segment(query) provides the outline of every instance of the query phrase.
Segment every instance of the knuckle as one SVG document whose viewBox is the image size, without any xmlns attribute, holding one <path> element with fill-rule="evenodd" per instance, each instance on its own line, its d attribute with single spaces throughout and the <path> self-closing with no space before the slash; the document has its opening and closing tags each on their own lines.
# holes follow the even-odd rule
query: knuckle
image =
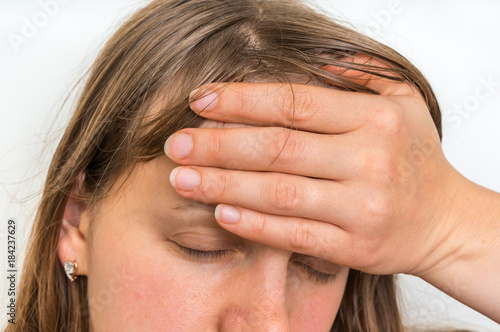
<svg viewBox="0 0 500 332">
<path fill-rule="evenodd" d="M 221 135 L 222 131 L 218 130 L 212 130 L 208 135 L 206 143 L 207 151 L 210 156 L 213 160 L 219 160 L 221 156 L 222 152 L 222 142 Z"/>
<path fill-rule="evenodd" d="M 295 163 L 301 161 L 301 157 L 305 155 L 305 147 L 303 141 L 297 138 L 294 131 L 292 129 L 280 128 L 279 130 L 275 131 L 271 138 L 271 154 L 269 155 L 270 163 L 277 161 L 282 165 L 286 165 L 290 163 Z"/>
<path fill-rule="evenodd" d="M 231 103 L 232 107 L 231 111 L 237 116 L 245 116 L 252 107 L 254 105 L 250 105 L 250 101 L 248 101 L 252 99 L 247 96 L 252 94 L 251 93 L 246 91 L 246 90 L 242 85 L 238 88 L 241 89 L 236 93 L 232 93 Z"/>
<path fill-rule="evenodd" d="M 388 198 L 381 194 L 376 192 L 366 196 L 363 200 L 361 208 L 366 219 L 372 225 L 380 227 L 392 216 L 393 208 L 391 201 Z"/>
<path fill-rule="evenodd" d="M 379 259 L 380 253 L 380 244 L 375 241 L 365 241 L 360 244 L 358 244 L 353 247 L 352 256 L 350 257 L 350 261 L 355 261 L 358 265 L 364 269 L 370 269 L 378 265 L 380 258 Z"/>
<path fill-rule="evenodd" d="M 373 116 L 372 121 L 381 135 L 399 135 L 403 126 L 404 122 L 403 114 L 398 107 L 394 106 L 390 106 L 376 112 Z"/>
<path fill-rule="evenodd" d="M 286 121 L 290 123 L 295 122 L 300 122 L 302 123 L 310 121 L 314 115 L 315 111 L 314 103 L 314 99 L 309 90 L 309 89 L 300 89 L 295 87 L 287 89 L 283 96 L 282 111 Z"/>
<path fill-rule="evenodd" d="M 346 259 L 359 267 L 370 267 L 374 261 L 378 259 L 383 244 L 385 240 L 382 234 L 374 228 L 365 228 L 364 231 L 360 231 L 349 234 L 349 244 Z"/>
<path fill-rule="evenodd" d="M 215 183 L 215 190 L 217 197 L 217 198 L 222 199 L 227 196 L 228 184 L 229 180 L 229 176 L 226 172 L 222 172 L 216 176 Z"/>
<path fill-rule="evenodd" d="M 275 181 L 270 184 L 267 195 L 269 201 L 273 203 L 274 207 L 284 211 L 295 211 L 299 206 L 300 199 L 298 190 L 296 184 L 282 177 L 278 177 Z"/>
<path fill-rule="evenodd" d="M 382 237 L 374 237 L 371 239 L 366 241 L 363 248 L 364 266 L 371 269 L 375 267 L 380 266 L 382 262 L 381 259 L 383 259 L 383 253 L 382 255 L 384 240 L 383 242 Z"/>
<path fill-rule="evenodd" d="M 201 188 L 201 192 L 203 196 L 209 201 L 224 201 L 228 195 L 227 190 L 228 192 L 228 184 L 230 181 L 230 175 L 226 172 L 217 172 L 217 174 L 211 175 L 204 177 L 203 184 Z"/>
<path fill-rule="evenodd" d="M 399 173 L 399 169 L 398 164 L 395 158 L 388 152 L 384 150 L 379 149 L 375 150 L 372 150 L 360 156 L 360 160 L 358 164 L 358 171 L 368 174 L 374 175 L 377 177 L 377 181 L 384 183 L 387 182 L 392 182 L 396 178 Z"/>
<path fill-rule="evenodd" d="M 292 249 L 301 250 L 308 248 L 311 242 L 312 238 L 311 233 L 308 227 L 302 223 L 291 224 L 293 225 L 289 229 L 288 233 L 289 243 Z"/>
<path fill-rule="evenodd" d="M 267 215 L 263 213 L 258 213 L 256 217 L 255 216 L 255 220 L 252 224 L 252 231 L 253 235 L 257 238 L 261 238 L 265 233 L 268 219 L 267 220 Z"/>
</svg>

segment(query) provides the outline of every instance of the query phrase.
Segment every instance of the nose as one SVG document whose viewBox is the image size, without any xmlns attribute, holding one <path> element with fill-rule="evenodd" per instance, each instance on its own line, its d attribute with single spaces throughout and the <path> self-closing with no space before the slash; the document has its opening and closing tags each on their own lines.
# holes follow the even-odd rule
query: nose
<svg viewBox="0 0 500 332">
<path fill-rule="evenodd" d="M 227 286 L 232 288 L 231 294 L 221 318 L 221 323 L 219 331 L 248 331 L 271 332 L 290 332 L 290 319 L 287 304 L 287 296 L 291 296 L 287 291 L 287 283 L 288 263 L 291 253 L 272 248 L 257 253 L 246 268 L 239 273 L 235 282 Z"/>
</svg>

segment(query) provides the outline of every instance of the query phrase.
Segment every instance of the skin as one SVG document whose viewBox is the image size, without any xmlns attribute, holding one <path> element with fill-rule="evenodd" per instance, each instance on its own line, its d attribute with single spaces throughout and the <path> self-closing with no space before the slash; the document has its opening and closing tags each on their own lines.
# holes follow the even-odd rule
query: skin
<svg viewBox="0 0 500 332">
<path fill-rule="evenodd" d="M 59 255 L 61 262 L 74 259 L 79 263 L 78 275 L 87 275 L 91 325 L 94 331 L 330 331 L 343 295 L 349 269 L 326 261 L 244 239 L 225 230 L 217 224 L 214 215 L 215 206 L 198 203 L 178 195 L 169 183 L 169 175 L 176 164 L 164 157 L 137 166 L 120 190 L 116 185 L 110 195 L 99 204 L 91 224 L 89 210 L 70 197 L 66 209 L 59 244 Z M 199 250 L 228 250 L 227 255 L 217 258 L 196 259 L 182 252 L 177 244 Z M 331 281 L 324 283 L 310 277 L 303 264 L 322 272 L 336 275 Z M 70 226 L 77 221 L 78 227 Z"/>
<path fill-rule="evenodd" d="M 161 329 L 175 322 L 196 330 L 304 330 L 319 331 L 331 325 L 346 282 L 338 274 L 338 289 L 323 293 L 324 289 L 291 286 L 292 252 L 299 253 L 375 274 L 409 273 L 422 278 L 467 305 L 500 323 L 500 299 L 496 279 L 500 269 L 500 195 L 468 180 L 455 170 L 444 157 L 435 126 L 421 97 L 411 85 L 393 83 L 382 79 L 329 67 L 325 68 L 378 91 L 380 96 L 352 93 L 295 84 L 295 100 L 288 85 L 233 83 L 221 94 L 194 101 L 190 105 L 194 111 L 210 120 L 270 127 L 266 128 L 196 128 L 184 129 L 170 137 L 165 144 L 166 154 L 176 163 L 156 173 L 152 186 L 167 188 L 169 179 L 179 196 L 208 204 L 219 204 L 214 213 L 217 224 L 238 237 L 243 249 L 250 247 L 255 249 L 238 251 L 244 258 L 228 265 L 235 270 L 228 272 L 223 264 L 212 270 L 205 264 L 183 266 L 182 274 L 168 274 L 178 269 L 170 268 L 179 258 L 159 244 L 162 233 L 145 231 L 149 218 L 130 210 L 134 205 L 133 194 L 118 192 L 122 199 L 103 208 L 95 221 L 94 240 L 89 232 L 87 210 L 70 196 L 63 220 L 58 252 L 61 262 L 78 259 L 79 273 L 89 276 L 89 294 L 93 321 L 97 331 L 110 325 L 122 329 Z M 143 213 L 167 204 L 165 198 L 148 205 L 139 201 L 159 196 L 150 188 L 134 199 Z M 238 219 L 229 224 L 226 212 L 232 205 Z M 157 214 L 169 217 L 170 206 Z M 282 129 L 291 123 L 293 115 L 295 130 Z M 169 264 L 158 264 L 158 256 L 167 259 Z M 210 84 L 207 88 L 218 92 L 220 86 Z M 175 164 L 186 166 L 175 169 L 166 177 Z M 323 294 L 331 294 L 325 303 Z M 324 311 L 326 303 L 333 306 Z M 152 309 L 160 315 L 150 315 Z M 300 288 L 300 302 L 296 294 Z"/>
<path fill-rule="evenodd" d="M 290 86 L 279 84 L 233 83 L 213 84 L 203 87 L 213 94 L 201 93 L 206 97 L 190 102 L 191 109 L 205 118 L 218 121 L 244 123 L 259 127 L 224 129 L 190 128 L 181 130 L 170 137 L 165 144 L 165 152 L 174 162 L 186 166 L 174 169 L 170 178 L 178 194 L 197 201 L 218 205 L 215 214 L 218 223 L 227 230 L 244 238 L 278 248 L 319 257 L 328 261 L 374 274 L 406 273 L 420 277 L 453 297 L 500 323 L 500 295 L 496 277 L 500 274 L 500 194 L 471 182 L 454 169 L 444 156 L 436 129 L 422 96 L 409 84 L 401 84 L 358 72 L 331 67 L 325 69 L 378 91 L 381 96 L 338 91 L 314 86 L 294 85 L 295 100 Z M 356 61 L 385 66 L 378 61 L 360 56 Z"/>
</svg>

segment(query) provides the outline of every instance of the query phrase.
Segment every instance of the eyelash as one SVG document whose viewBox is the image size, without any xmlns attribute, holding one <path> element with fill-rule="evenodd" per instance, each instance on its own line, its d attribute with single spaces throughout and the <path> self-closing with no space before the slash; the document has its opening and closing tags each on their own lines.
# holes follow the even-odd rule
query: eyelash
<svg viewBox="0 0 500 332">
<path fill-rule="evenodd" d="M 178 245 L 182 252 L 188 256 L 189 258 L 193 258 L 197 261 L 209 261 L 211 262 L 221 258 L 230 253 L 229 252 L 228 250 L 224 250 L 206 251 L 198 250 Z"/>
<path fill-rule="evenodd" d="M 310 266 L 302 263 L 296 262 L 294 263 L 300 266 L 299 267 L 307 273 L 309 277 L 315 281 L 320 284 L 326 284 L 335 280 L 336 276 L 335 274 L 331 274 L 325 273 L 318 271 Z"/>
<path fill-rule="evenodd" d="M 228 250 L 224 250 L 206 251 L 198 250 L 178 245 L 182 252 L 190 258 L 192 258 L 198 261 L 207 261 L 212 262 L 225 256 L 230 253 Z M 336 276 L 335 274 L 331 274 L 325 273 L 318 271 L 310 266 L 299 262 L 294 262 L 305 272 L 306 272 L 309 278 L 320 284 L 326 284 L 335 280 Z"/>
</svg>

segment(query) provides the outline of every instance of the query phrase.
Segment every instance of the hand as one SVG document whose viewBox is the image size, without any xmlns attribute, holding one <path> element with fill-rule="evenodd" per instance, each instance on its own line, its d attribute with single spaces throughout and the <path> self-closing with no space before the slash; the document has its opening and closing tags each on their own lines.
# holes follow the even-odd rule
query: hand
<svg viewBox="0 0 500 332">
<path fill-rule="evenodd" d="M 175 170 L 172 174 L 177 192 L 182 196 L 207 203 L 224 203 L 216 211 L 221 226 L 242 237 L 276 247 L 313 256 L 373 274 L 409 273 L 414 274 L 422 273 L 444 259 L 454 246 L 448 246 L 447 239 L 453 238 L 456 229 L 447 222 L 446 214 L 453 204 L 453 196 L 459 189 L 459 175 L 447 161 L 442 152 L 438 133 L 424 101 L 418 92 L 411 85 L 344 71 L 345 76 L 379 92 L 382 96 L 339 91 L 328 88 L 302 85 L 235 83 L 209 86 L 214 91 L 224 90 L 218 95 L 208 95 L 192 103 L 192 109 L 208 119 L 234 123 L 245 123 L 260 127 L 221 129 L 194 128 L 184 129 L 170 137 L 166 145 L 170 159 L 182 165 L 197 165 Z M 225 212 L 237 221 L 225 223 Z M 335 71 L 339 68 L 324 68 Z"/>
</svg>

